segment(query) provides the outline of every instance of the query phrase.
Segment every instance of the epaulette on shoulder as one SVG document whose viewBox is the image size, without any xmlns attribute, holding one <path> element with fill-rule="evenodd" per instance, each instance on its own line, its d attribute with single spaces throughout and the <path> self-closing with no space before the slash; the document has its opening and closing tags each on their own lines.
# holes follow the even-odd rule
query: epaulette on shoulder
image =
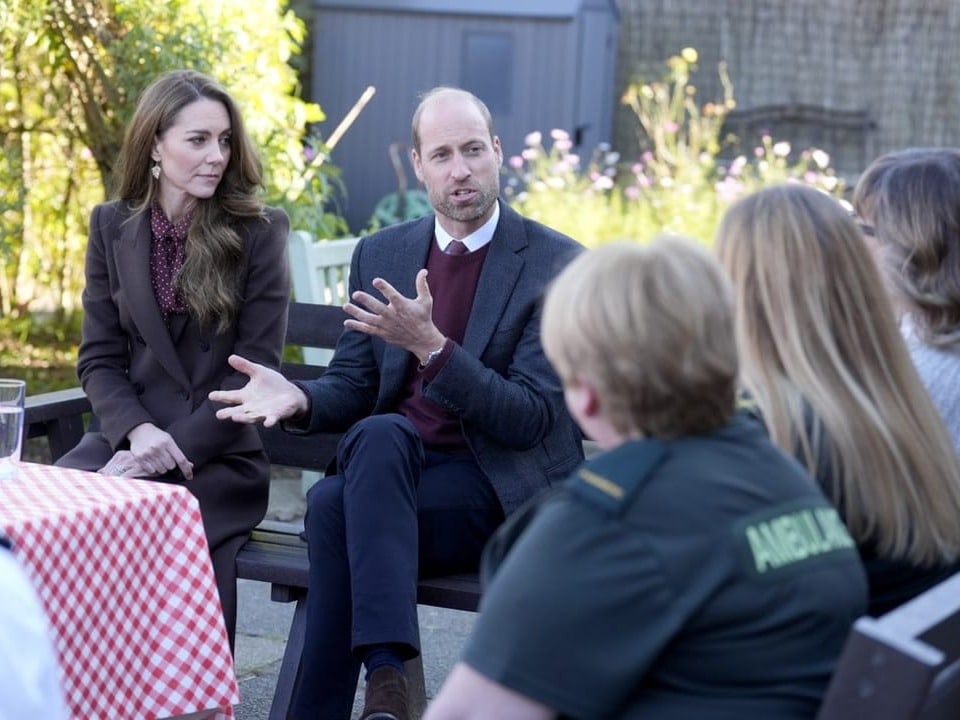
<svg viewBox="0 0 960 720">
<path fill-rule="evenodd" d="M 744 391 L 740 391 L 737 395 L 735 405 L 735 409 L 736 411 L 760 417 L 760 412 L 758 404 L 752 395 Z"/>
<path fill-rule="evenodd" d="M 760 425 L 767 433 L 767 427 L 759 405 L 753 396 L 745 391 L 741 391 L 736 398 L 735 410 L 736 414 Z"/>
<path fill-rule="evenodd" d="M 646 439 L 639 441 L 630 441 L 585 463 L 571 477 L 568 486 L 572 495 L 611 514 L 618 514 L 625 509 L 666 452 L 666 445 L 658 439 Z"/>
</svg>

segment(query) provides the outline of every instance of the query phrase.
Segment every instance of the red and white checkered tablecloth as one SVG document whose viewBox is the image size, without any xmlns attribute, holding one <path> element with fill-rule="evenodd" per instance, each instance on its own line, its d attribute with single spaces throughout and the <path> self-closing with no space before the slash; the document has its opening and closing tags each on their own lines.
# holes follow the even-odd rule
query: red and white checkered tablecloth
<svg viewBox="0 0 960 720">
<path fill-rule="evenodd" d="M 14 549 L 34 583 L 54 629 L 54 642 L 64 676 L 63 681 L 69 707 L 77 720 L 151 720 L 219 708 L 218 718 L 233 717 L 232 706 L 239 701 L 239 692 L 197 500 L 183 487 L 22 462 L 18 478 L 0 482 L 0 529 L 14 542 Z"/>
</svg>

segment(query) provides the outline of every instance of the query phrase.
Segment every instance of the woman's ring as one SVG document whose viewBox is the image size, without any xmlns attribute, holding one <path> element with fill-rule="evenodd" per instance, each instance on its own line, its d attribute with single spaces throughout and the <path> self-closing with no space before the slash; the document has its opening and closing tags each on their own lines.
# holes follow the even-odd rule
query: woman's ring
<svg viewBox="0 0 960 720">
<path fill-rule="evenodd" d="M 115 470 L 116 474 L 118 474 L 122 475 L 125 471 L 126 470 L 125 466 L 116 466 Z"/>
</svg>

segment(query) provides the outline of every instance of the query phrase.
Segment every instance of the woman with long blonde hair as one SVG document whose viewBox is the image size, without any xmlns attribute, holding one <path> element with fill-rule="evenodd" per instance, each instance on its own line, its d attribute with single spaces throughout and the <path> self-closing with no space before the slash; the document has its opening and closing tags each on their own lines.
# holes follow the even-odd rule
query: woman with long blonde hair
<svg viewBox="0 0 960 720">
<path fill-rule="evenodd" d="M 716 237 L 717 251 L 736 287 L 736 334 L 742 362 L 741 380 L 776 444 L 797 456 L 837 506 L 858 546 L 870 580 L 871 614 L 882 614 L 960 569 L 960 464 L 943 424 L 908 354 L 879 272 L 856 223 L 834 198 L 797 183 L 764 189 L 737 202 L 725 215 Z"/>
</svg>

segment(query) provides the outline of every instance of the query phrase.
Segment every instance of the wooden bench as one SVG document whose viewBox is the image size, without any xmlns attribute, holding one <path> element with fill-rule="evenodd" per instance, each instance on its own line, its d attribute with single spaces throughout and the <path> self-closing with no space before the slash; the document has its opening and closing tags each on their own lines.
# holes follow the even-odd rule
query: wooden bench
<svg viewBox="0 0 960 720">
<path fill-rule="evenodd" d="M 297 532 L 279 529 L 273 524 L 264 522 L 237 554 L 238 578 L 271 583 L 271 600 L 296 604 L 269 716 L 270 720 L 286 720 L 299 675 L 305 628 L 308 563 L 306 545 Z M 76 388 L 27 397 L 25 424 L 27 438 L 46 436 L 52 460 L 56 460 L 78 442 L 85 428 L 85 417 L 92 409 L 81 389 Z M 323 471 L 334 456 L 339 434 L 292 435 L 277 428 L 261 429 L 261 435 L 272 465 Z M 291 302 L 288 313 L 287 344 L 301 347 L 333 348 L 340 334 L 345 314 L 341 307 Z M 418 600 L 421 604 L 475 612 L 481 595 L 477 575 L 460 575 L 419 581 Z M 407 665 L 414 716 L 418 716 L 426 705 L 422 661 L 418 658 Z M 324 367 L 297 363 L 284 363 L 282 370 L 288 378 L 301 380 L 316 377 L 324 372 Z"/>
<path fill-rule="evenodd" d="M 957 720 L 960 716 L 960 573 L 879 618 L 864 617 L 855 622 L 819 712 L 816 720 L 848 720 L 862 718 L 873 720 Z"/>
</svg>

